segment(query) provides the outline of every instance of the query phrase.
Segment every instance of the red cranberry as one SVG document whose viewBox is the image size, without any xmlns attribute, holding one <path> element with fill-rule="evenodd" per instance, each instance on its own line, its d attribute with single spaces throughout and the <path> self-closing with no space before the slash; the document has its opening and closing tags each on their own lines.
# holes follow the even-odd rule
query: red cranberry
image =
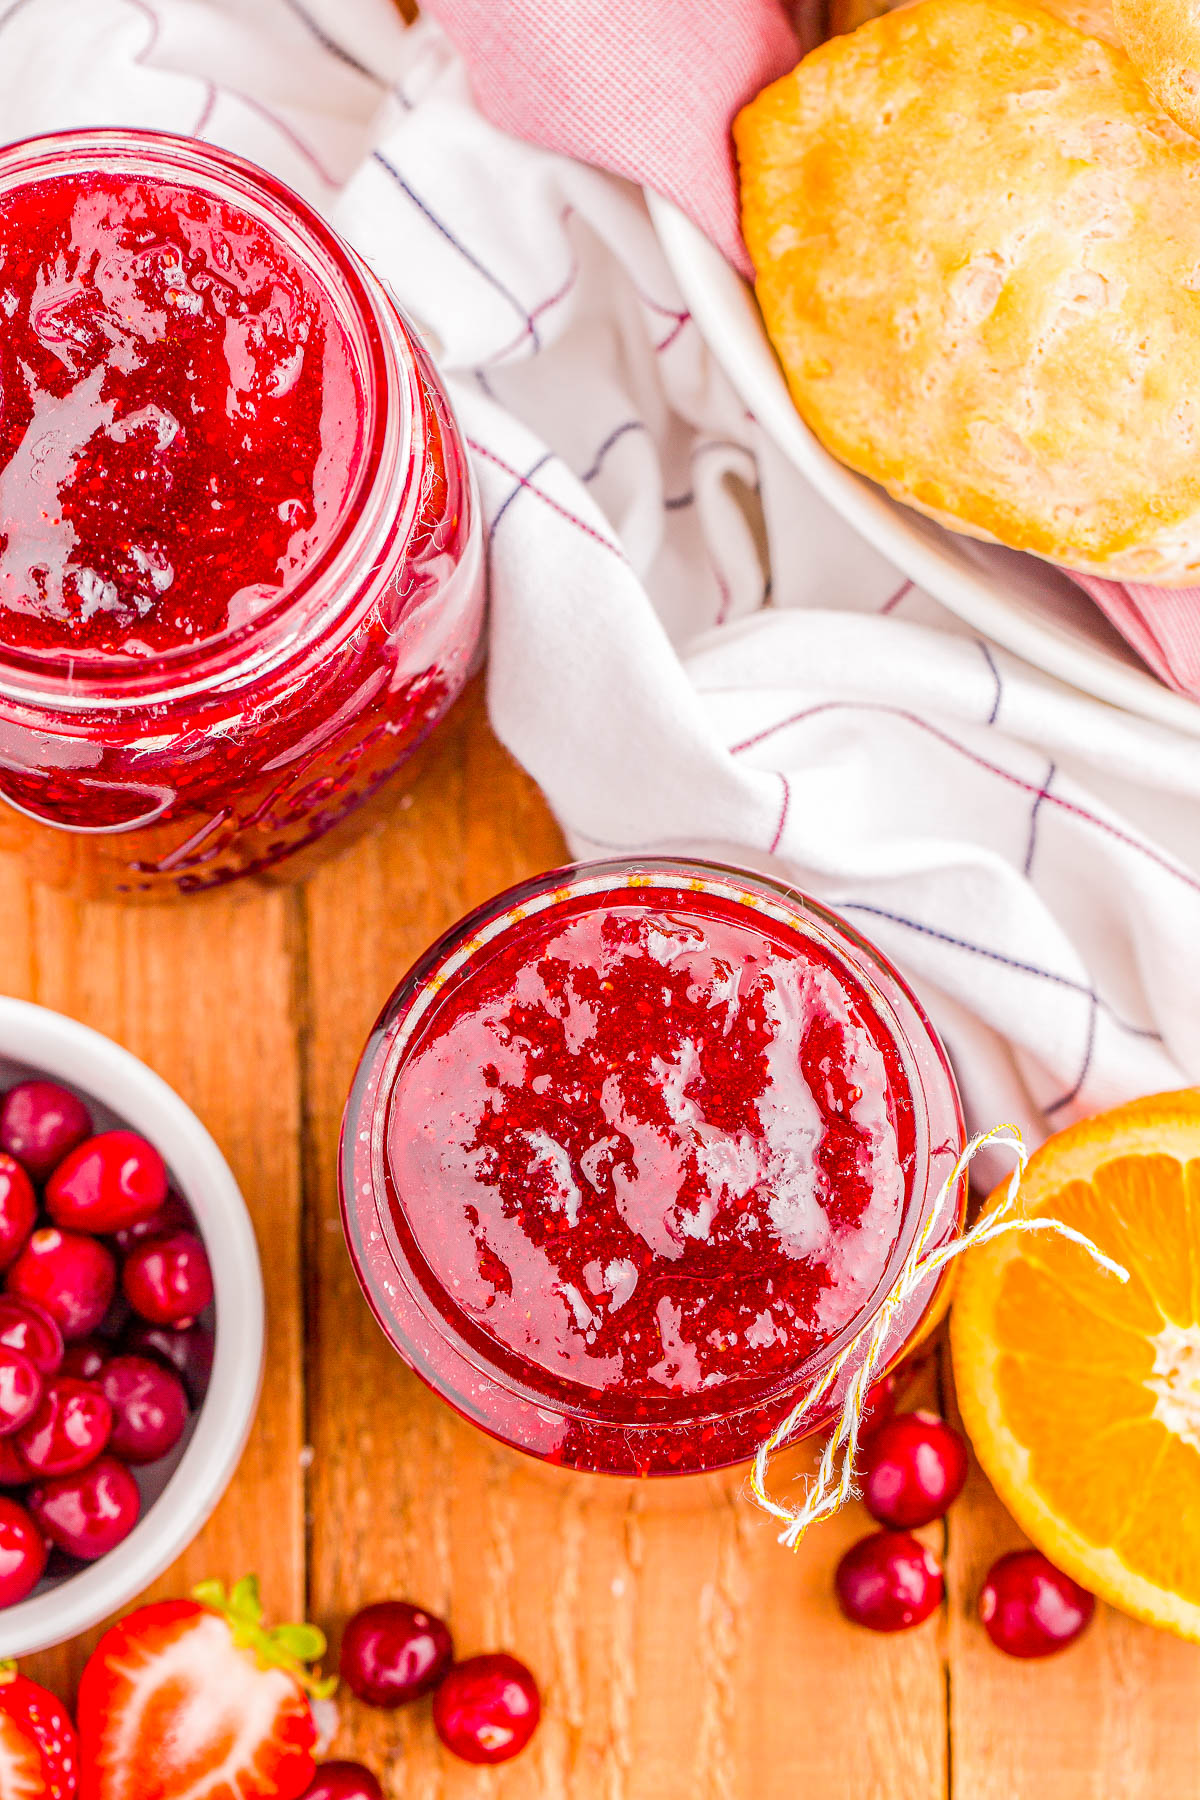
<svg viewBox="0 0 1200 1800">
<path fill-rule="evenodd" d="M 0 1437 L 16 1431 L 34 1416 L 42 1402 L 43 1380 L 33 1361 L 22 1351 L 0 1344 Z"/>
<path fill-rule="evenodd" d="M 0 1497 L 0 1609 L 15 1604 L 27 1597 L 37 1585 L 45 1569 L 48 1553 L 46 1541 L 26 1509 L 11 1499 Z"/>
<path fill-rule="evenodd" d="M 61 1373 L 86 1381 L 96 1381 L 114 1353 L 112 1344 L 99 1337 L 88 1337 L 72 1343 L 65 1351 L 61 1365 Z"/>
<path fill-rule="evenodd" d="M 994 1644 L 1007 1654 L 1020 1658 L 1044 1657 L 1065 1648 L 1081 1634 L 1094 1617 L 1095 1597 L 1054 1565 L 1038 1551 L 1028 1550 L 1006 1554 L 993 1563 L 980 1595 L 979 1615 Z"/>
<path fill-rule="evenodd" d="M 180 1378 L 156 1361 L 135 1356 L 115 1356 L 105 1367 L 99 1385 L 112 1410 L 113 1420 L 111 1447 L 126 1463 L 141 1465 L 157 1461 L 173 1448 L 184 1431 L 189 1414 L 187 1397 Z"/>
<path fill-rule="evenodd" d="M 116 1263 L 110 1251 L 92 1237 L 51 1227 L 35 1231 L 5 1278 L 9 1292 L 20 1299 L 31 1299 L 51 1314 L 67 1341 L 87 1336 L 103 1321 L 115 1289 Z"/>
<path fill-rule="evenodd" d="M 148 1322 L 134 1318 L 123 1335 L 122 1347 L 130 1353 L 152 1357 L 172 1368 L 183 1380 L 193 1405 L 199 1405 L 207 1390 L 211 1374 L 214 1351 L 213 1335 L 205 1326 L 198 1324 L 183 1328 L 152 1325 Z"/>
<path fill-rule="evenodd" d="M 20 1453 L 35 1476 L 58 1476 L 78 1472 L 99 1457 L 111 1437 L 113 1418 L 111 1404 L 94 1384 L 60 1374 L 49 1382 L 40 1408 L 16 1436 Z"/>
<path fill-rule="evenodd" d="M 139 1135 L 129 1130 L 114 1130 L 91 1138 L 76 1147 L 55 1169 L 45 1187 L 46 1206 L 54 1222 L 64 1228 L 99 1234 L 114 1233 L 150 1219 L 166 1201 L 168 1181 L 165 1165 L 157 1150 Z"/>
<path fill-rule="evenodd" d="M 12 1294 L 0 1294 L 0 1345 L 6 1345 L 13 1350 L 22 1350 L 41 1375 L 56 1375 L 63 1364 L 63 1335 L 49 1313 L 34 1300 L 16 1300 Z"/>
<path fill-rule="evenodd" d="M 0 1489 L 26 1486 L 31 1479 L 31 1474 L 14 1440 L 10 1437 L 1 1437 L 0 1442 Z"/>
<path fill-rule="evenodd" d="M 152 1240 L 136 1245 L 130 1253 L 123 1270 L 124 1291 L 135 1312 L 154 1324 L 167 1325 L 189 1322 L 209 1304 L 213 1295 L 212 1277 L 206 1252 L 200 1238 L 193 1233 L 181 1232 L 164 1239 Z"/>
<path fill-rule="evenodd" d="M 507 1653 L 478 1655 L 452 1666 L 435 1693 L 432 1718 L 441 1741 L 456 1755 L 471 1763 L 499 1763 L 516 1755 L 525 1747 L 535 1730 L 540 1714 L 540 1698 L 534 1677 L 525 1665 Z"/>
<path fill-rule="evenodd" d="M 342 1641 L 340 1664 L 343 1678 L 358 1697 L 376 1707 L 393 1708 L 424 1695 L 437 1685 L 454 1659 L 450 1631 L 441 1619 L 404 1601 L 384 1601 L 365 1606 L 348 1621 Z"/>
<path fill-rule="evenodd" d="M 943 1516 L 964 1486 L 968 1470 L 967 1451 L 961 1435 L 937 1415 L 923 1411 L 911 1411 L 884 1421 L 871 1433 L 863 1453 L 862 1482 L 864 1504 L 873 1517 L 885 1525 L 904 1529 L 921 1526 Z"/>
<path fill-rule="evenodd" d="M 50 1081 L 31 1080 L 14 1087 L 6 1096 L 0 1108 L 0 1149 L 20 1162 L 36 1182 L 42 1182 L 71 1150 L 91 1134 L 93 1128 L 91 1116 L 86 1106 L 70 1091 Z"/>
<path fill-rule="evenodd" d="M 180 1231 L 194 1231 L 195 1219 L 190 1207 L 175 1192 L 170 1192 L 160 1207 L 148 1218 L 115 1233 L 115 1241 L 122 1254 L 127 1254 L 135 1243 L 154 1237 L 170 1236 Z"/>
<path fill-rule="evenodd" d="M 314 1779 L 304 1795 L 302 1800 L 384 1800 L 383 1791 L 377 1778 L 360 1763 L 348 1761 L 332 1761 L 318 1765 Z"/>
<path fill-rule="evenodd" d="M 124 1465 L 111 1456 L 103 1456 L 82 1471 L 52 1479 L 30 1489 L 27 1498 L 29 1510 L 40 1527 L 56 1546 L 82 1561 L 92 1561 L 108 1553 L 127 1537 L 138 1521 L 141 1502 L 137 1483 Z"/>
<path fill-rule="evenodd" d="M 0 1293 L 0 1344 L 22 1351 L 43 1375 L 55 1374 L 61 1366 L 64 1356 L 64 1345 L 61 1332 L 55 1320 L 38 1303 Z"/>
<path fill-rule="evenodd" d="M 32 1184 L 24 1168 L 10 1156 L 0 1153 L 0 1271 L 9 1267 L 25 1244 L 37 1221 L 37 1201 Z"/>
<path fill-rule="evenodd" d="M 835 1583 L 840 1608 L 850 1621 L 876 1631 L 895 1632 L 921 1623 L 940 1605 L 945 1587 L 941 1567 L 930 1549 L 906 1532 L 879 1531 L 861 1540 L 845 1553 L 836 1570 Z"/>
</svg>

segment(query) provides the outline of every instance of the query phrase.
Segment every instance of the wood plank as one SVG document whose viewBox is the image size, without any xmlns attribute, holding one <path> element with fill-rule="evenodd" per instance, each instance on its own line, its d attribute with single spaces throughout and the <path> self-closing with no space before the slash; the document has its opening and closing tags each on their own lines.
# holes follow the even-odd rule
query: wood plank
<svg viewBox="0 0 1200 1800">
<path fill-rule="evenodd" d="M 368 1028 L 410 960 L 463 910 L 510 882 L 561 859 L 561 841 L 533 788 L 493 743 L 476 693 L 443 732 L 402 816 L 314 878 L 307 891 L 310 986 L 306 1035 L 309 1172 L 314 1220 L 310 1297 L 311 1579 L 314 1614 L 335 1637 L 349 1612 L 374 1597 L 406 1594 L 449 1614 L 463 1652 L 505 1646 L 526 1657 L 546 1686 L 547 1719 L 528 1755 L 486 1776 L 440 1754 L 424 1707 L 384 1716 L 346 1700 L 339 1753 L 359 1756 L 387 1774 L 394 1796 L 524 1795 L 539 1800 L 790 1800 L 799 1791 L 894 1800 L 930 1800 L 945 1793 L 944 1660 L 938 1627 L 889 1644 L 864 1638 L 838 1617 L 830 1583 L 838 1548 L 862 1530 L 862 1518 L 847 1518 L 791 1559 L 743 1494 L 744 1474 L 642 1484 L 554 1471 L 494 1445 L 455 1416 L 401 1367 L 368 1314 L 345 1253 L 336 1214 L 335 1149 L 344 1097 Z"/>
<path fill-rule="evenodd" d="M 976 1467 L 963 1498 L 950 1517 L 950 1699 L 953 1753 L 952 1795 L 958 1800 L 1119 1800 L 1193 1800 L 1200 1792 L 1200 1651 L 1102 1605 L 1084 1638 L 1060 1656 L 1024 1664 L 994 1650 L 976 1616 L 977 1595 L 993 1559 L 1007 1551 L 1027 1543 Z"/>
<path fill-rule="evenodd" d="M 298 899 L 283 892 L 246 891 L 151 907 L 75 902 L 62 895 L 26 888 L 19 871 L 6 861 L 0 871 L 0 987 L 78 1017 L 122 1042 L 172 1083 L 214 1133 L 242 1186 L 260 1238 L 268 1296 L 269 1368 L 255 1429 L 232 1486 L 202 1535 L 156 1586 L 155 1593 L 180 1593 L 206 1574 L 231 1579 L 251 1568 L 260 1575 L 269 1606 L 278 1614 L 298 1616 L 304 1603 L 300 1261 L 300 1097 L 292 943 Z M 93 1637 L 29 1662 L 29 1671 L 69 1692 Z"/>
</svg>

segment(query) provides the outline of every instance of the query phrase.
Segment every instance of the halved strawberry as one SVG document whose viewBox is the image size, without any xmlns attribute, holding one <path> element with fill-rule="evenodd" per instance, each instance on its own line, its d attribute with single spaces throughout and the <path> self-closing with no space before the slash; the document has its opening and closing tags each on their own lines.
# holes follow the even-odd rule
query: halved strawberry
<svg viewBox="0 0 1200 1800">
<path fill-rule="evenodd" d="M 329 1692 L 304 1666 L 325 1652 L 324 1634 L 308 1624 L 265 1629 L 256 1581 L 248 1576 L 227 1596 L 218 1582 L 195 1589 L 195 1598 L 150 1604 L 135 1611 L 106 1633 L 82 1673 L 77 1710 L 81 1760 L 80 1800 L 298 1800 L 314 1777 L 317 1731 L 308 1695 Z"/>
<path fill-rule="evenodd" d="M 76 1732 L 63 1705 L 50 1691 L 17 1673 L 15 1663 L 0 1663 L 0 1795 L 5 1800 L 74 1800 L 78 1785 L 79 1759 Z"/>
</svg>

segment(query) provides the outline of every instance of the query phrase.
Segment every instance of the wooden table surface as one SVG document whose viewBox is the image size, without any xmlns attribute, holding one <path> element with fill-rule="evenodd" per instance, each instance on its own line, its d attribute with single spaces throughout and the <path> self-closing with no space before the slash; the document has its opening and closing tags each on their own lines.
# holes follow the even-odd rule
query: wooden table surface
<svg viewBox="0 0 1200 1800">
<path fill-rule="evenodd" d="M 450 1618 L 462 1652 L 507 1647 L 528 1660 L 544 1685 L 545 1721 L 528 1752 L 502 1770 L 475 1771 L 439 1751 L 425 1704 L 388 1716 L 344 1699 L 337 1751 L 372 1763 L 392 1800 L 559 1800 L 1086 1800 L 1182 1800 L 1200 1793 L 1200 1651 L 1104 1610 L 1082 1644 L 1048 1664 L 1018 1665 L 992 1651 L 973 1615 L 973 1599 L 990 1557 L 1021 1539 L 978 1475 L 948 1521 L 928 1534 L 948 1555 L 948 1603 L 939 1618 L 898 1639 L 874 1638 L 841 1622 L 830 1593 L 839 1550 L 865 1528 L 857 1508 L 790 1555 L 746 1498 L 741 1474 L 641 1483 L 546 1470 L 474 1432 L 402 1368 L 367 1312 L 344 1250 L 336 1209 L 335 1148 L 344 1096 L 366 1034 L 383 1000 L 415 954 L 461 913 L 506 884 L 562 859 L 562 841 L 537 792 L 494 742 L 476 690 L 440 731 L 417 780 L 377 830 L 323 864 L 304 886 L 231 892 L 148 909 L 81 903 L 29 886 L 18 864 L 0 864 L 0 988 L 68 1012 L 120 1040 L 172 1082 L 216 1135 L 240 1179 L 258 1231 L 269 1297 L 269 1365 L 257 1426 L 235 1481 L 206 1531 L 154 1591 L 178 1594 L 200 1577 L 258 1571 L 273 1614 L 315 1617 L 336 1644 L 343 1619 L 360 1604 L 389 1594 L 416 1598 Z M 29 1662 L 28 1671 L 69 1691 L 88 1647 L 83 1642 Z"/>
</svg>

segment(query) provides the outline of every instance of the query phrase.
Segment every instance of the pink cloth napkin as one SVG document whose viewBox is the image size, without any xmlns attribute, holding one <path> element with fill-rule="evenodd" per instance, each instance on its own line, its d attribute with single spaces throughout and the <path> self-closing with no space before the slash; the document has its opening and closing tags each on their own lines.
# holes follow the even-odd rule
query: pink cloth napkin
<svg viewBox="0 0 1200 1800">
<path fill-rule="evenodd" d="M 752 273 L 738 223 L 737 182 L 729 127 L 740 106 L 798 61 L 802 41 L 792 22 L 807 18 L 809 7 L 776 0 L 424 0 L 464 54 L 479 105 L 493 122 L 508 132 L 627 177 L 666 196 L 687 212 L 745 276 Z M 1200 700 L 1200 588 L 1164 589 L 1075 576 L 1143 660 L 1171 687 Z"/>
</svg>

